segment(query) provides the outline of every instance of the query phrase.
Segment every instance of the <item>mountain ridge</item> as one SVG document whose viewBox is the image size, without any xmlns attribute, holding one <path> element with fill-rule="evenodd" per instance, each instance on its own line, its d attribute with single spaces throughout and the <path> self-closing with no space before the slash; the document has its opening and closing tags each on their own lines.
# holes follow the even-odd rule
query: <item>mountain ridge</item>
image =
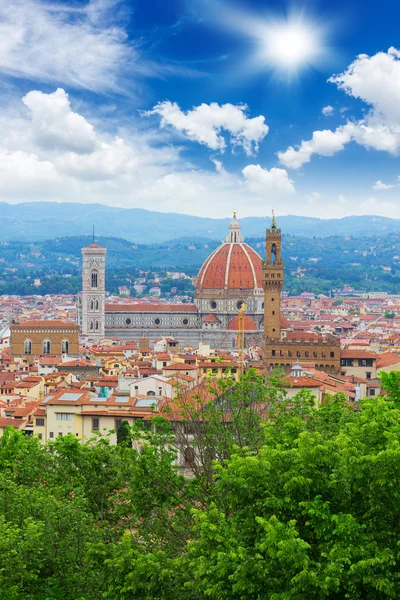
<svg viewBox="0 0 400 600">
<path fill-rule="evenodd" d="M 188 240 L 192 237 L 213 240 L 220 240 L 225 238 L 231 217 L 223 218 L 199 217 L 179 213 L 150 211 L 142 208 L 126 208 L 97 204 L 87 204 L 60 202 L 28 202 L 16 204 L 0 202 L 0 241 L 41 241 L 50 238 L 69 236 L 88 235 L 94 225 L 96 233 L 104 237 L 115 236 L 122 237 L 134 243 L 159 243 L 166 242 L 182 237 Z M 322 219 L 310 216 L 285 215 L 277 218 L 278 224 L 284 234 L 311 237 L 325 237 L 334 235 L 347 236 L 371 236 L 380 234 L 400 233 L 400 220 L 375 215 L 349 216 L 336 219 Z M 241 217 L 242 232 L 245 238 L 262 237 L 270 223 L 271 216 L 259 217 Z"/>
</svg>

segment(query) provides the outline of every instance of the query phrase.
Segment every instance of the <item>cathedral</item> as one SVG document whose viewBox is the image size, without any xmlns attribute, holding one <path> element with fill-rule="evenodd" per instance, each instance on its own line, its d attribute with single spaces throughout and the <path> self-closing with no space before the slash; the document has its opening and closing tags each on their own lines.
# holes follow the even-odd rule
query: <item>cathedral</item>
<svg viewBox="0 0 400 600">
<path fill-rule="evenodd" d="M 331 336 L 304 335 L 298 339 L 294 337 L 281 315 L 280 306 L 281 291 L 284 283 L 284 263 L 281 257 L 281 230 L 277 228 L 274 215 L 272 221 L 271 228 L 266 230 L 266 258 L 265 263 L 255 250 L 244 242 L 238 218 L 234 212 L 226 240 L 205 260 L 196 279 L 193 304 L 133 302 L 129 304 L 107 303 L 105 287 L 106 248 L 94 243 L 82 248 L 82 291 L 78 307 L 78 318 L 82 335 L 98 340 L 106 337 L 135 341 L 145 337 L 153 341 L 167 337 L 175 338 L 181 345 L 197 347 L 201 343 L 209 344 L 215 348 L 235 349 L 237 345 L 239 310 L 245 304 L 244 323 L 245 347 L 257 345 L 263 348 L 264 361 L 269 369 L 279 365 L 289 370 L 294 362 L 303 361 L 330 373 L 339 370 L 339 340 Z"/>
</svg>

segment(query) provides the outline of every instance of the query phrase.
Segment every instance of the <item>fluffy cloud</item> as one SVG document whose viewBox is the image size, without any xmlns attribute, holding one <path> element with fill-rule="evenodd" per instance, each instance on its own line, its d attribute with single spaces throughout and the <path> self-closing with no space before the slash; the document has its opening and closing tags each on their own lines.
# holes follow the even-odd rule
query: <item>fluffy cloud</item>
<svg viewBox="0 0 400 600">
<path fill-rule="evenodd" d="M 222 130 L 229 134 L 231 144 L 235 147 L 242 147 L 248 156 L 258 149 L 258 145 L 268 133 L 269 128 L 265 123 L 265 119 L 262 115 L 250 119 L 246 115 L 247 106 L 243 105 L 236 106 L 228 103 L 220 106 L 218 103 L 202 104 L 185 113 L 176 103 L 166 101 L 158 103 L 151 111 L 144 112 L 145 116 L 157 115 L 161 117 L 161 127 L 169 125 L 183 133 L 190 139 L 205 145 L 214 150 L 224 151 L 226 147 L 226 141 L 222 134 Z"/>
<path fill-rule="evenodd" d="M 78 153 L 86 153 L 93 152 L 96 146 L 96 138 L 93 126 L 87 122 L 85 118 L 71 110 L 68 96 L 64 90 L 59 88 L 53 94 L 46 94 L 39 91 L 31 91 L 21 100 L 31 112 L 31 119 L 33 138 L 37 145 L 43 148 L 52 148 L 60 150 L 68 150 Z"/>
<path fill-rule="evenodd" d="M 295 189 L 293 183 L 289 178 L 286 170 L 278 168 L 271 168 L 269 171 L 263 168 L 259 165 L 248 165 L 242 171 L 248 187 L 251 191 L 259 194 L 276 193 L 285 195 L 294 193 Z"/>
<path fill-rule="evenodd" d="M 279 152 L 278 155 L 280 162 L 289 168 L 296 169 L 309 162 L 313 154 L 318 154 L 324 156 L 331 156 L 344 148 L 345 144 L 349 142 L 351 138 L 345 127 L 341 127 L 335 131 L 327 130 L 317 131 L 313 133 L 313 138 L 307 141 L 303 141 L 297 149 L 290 147 L 284 152 Z"/>
<path fill-rule="evenodd" d="M 386 53 L 380 52 L 370 57 L 365 54 L 359 55 L 355 61 L 341 74 L 333 76 L 328 80 L 335 84 L 349 95 L 362 100 L 373 107 L 373 116 L 379 116 L 388 124 L 393 123 L 398 125 L 400 121 L 400 51 L 392 47 Z"/>
<path fill-rule="evenodd" d="M 327 117 L 332 116 L 334 112 L 334 108 L 330 105 L 326 105 L 328 106 L 323 107 L 321 112 L 322 112 L 323 115 Z"/>
<path fill-rule="evenodd" d="M 391 189 L 395 187 L 395 185 L 391 184 L 386 184 L 381 181 L 382 180 L 377 180 L 373 186 L 372 185 L 372 189 L 377 190 L 387 190 Z"/>
<path fill-rule="evenodd" d="M 38 193 L 42 195 L 42 198 L 51 198 L 55 200 L 58 187 L 61 183 L 61 179 L 50 161 L 42 160 L 35 154 L 28 153 L 21 151 L 10 152 L 9 150 L 0 147 L 0 191 L 3 199 L 8 199 L 17 198 L 29 200 Z"/>
<path fill-rule="evenodd" d="M 216 169 L 204 170 L 196 169 L 180 155 L 181 148 L 170 143 L 170 134 L 164 136 L 158 131 L 143 131 L 140 126 L 135 130 L 131 121 L 129 130 L 121 131 L 114 137 L 100 129 L 104 119 L 96 123 L 96 128 L 75 110 L 64 90 L 58 89 L 55 93 L 30 92 L 23 97 L 22 111 L 13 106 L 6 109 L 0 120 L 2 143 L 0 150 L 0 190 L 3 201 L 50 200 L 107 204 L 116 206 L 137 207 L 145 206 L 154 210 L 182 212 L 188 214 L 210 214 L 220 217 L 230 214 L 235 206 L 250 205 L 252 214 L 264 215 L 266 210 L 266 191 L 281 202 L 281 211 L 287 198 L 295 197 L 293 184 L 284 169 L 267 170 L 255 165 L 248 165 L 242 173 L 235 174 L 225 170 L 221 161 L 211 158 Z"/>
<path fill-rule="evenodd" d="M 400 52 L 394 48 L 390 48 L 387 53 L 380 52 L 373 56 L 361 55 L 341 74 L 332 76 L 329 80 L 350 96 L 361 99 L 369 106 L 369 110 L 365 117 L 357 121 L 349 121 L 344 125 L 339 127 L 334 131 L 327 130 L 314 132 L 311 140 L 304 141 L 296 148 L 290 147 L 284 152 L 277 153 L 280 160 L 286 167 L 297 168 L 310 161 L 312 154 L 318 154 L 324 156 L 329 156 L 344 148 L 344 145 L 352 141 L 365 147 L 394 154 L 398 153 L 400 149 Z"/>
</svg>

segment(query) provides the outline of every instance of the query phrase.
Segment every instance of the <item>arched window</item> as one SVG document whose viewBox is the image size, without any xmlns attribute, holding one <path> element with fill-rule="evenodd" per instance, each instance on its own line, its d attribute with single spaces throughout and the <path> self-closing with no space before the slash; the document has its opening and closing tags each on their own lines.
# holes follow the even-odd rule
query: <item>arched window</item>
<svg viewBox="0 0 400 600">
<path fill-rule="evenodd" d="M 90 322 L 90 330 L 93 331 L 94 327 L 94 326 L 93 322 Z"/>
<path fill-rule="evenodd" d="M 335 355 L 333 351 L 330 352 L 330 357 L 333 358 L 334 358 Z"/>
<path fill-rule="evenodd" d="M 99 323 L 96 319 L 95 324 L 95 330 L 98 331 L 99 327 Z"/>
<path fill-rule="evenodd" d="M 271 351 L 271 354 L 274 358 L 276 355 L 276 351 L 274 349 Z"/>
<path fill-rule="evenodd" d="M 313 357 L 316 358 L 317 358 L 317 353 L 315 350 L 313 353 Z"/>
<path fill-rule="evenodd" d="M 98 275 L 97 271 L 93 271 L 91 274 L 91 287 L 93 288 L 97 288 L 98 286 Z"/>
<path fill-rule="evenodd" d="M 32 344 L 31 340 L 28 339 L 24 341 L 24 354 L 30 355 L 31 353 L 32 355 Z"/>
<path fill-rule="evenodd" d="M 99 309 L 99 302 L 100 301 L 96 300 L 95 305 L 95 310 L 98 311 Z"/>
<path fill-rule="evenodd" d="M 94 304 L 93 299 L 90 303 L 90 310 L 93 311 L 94 309 Z"/>
<path fill-rule="evenodd" d="M 155 397 L 153 396 L 155 396 L 155 392 L 150 390 L 150 391 L 147 392 L 147 396 Z"/>
<path fill-rule="evenodd" d="M 43 341 L 43 354 L 50 354 L 51 348 L 51 344 L 50 340 L 47 339 Z"/>
<path fill-rule="evenodd" d="M 69 341 L 65 339 L 63 340 L 62 341 L 62 353 L 64 354 L 68 354 L 69 350 Z"/>
</svg>

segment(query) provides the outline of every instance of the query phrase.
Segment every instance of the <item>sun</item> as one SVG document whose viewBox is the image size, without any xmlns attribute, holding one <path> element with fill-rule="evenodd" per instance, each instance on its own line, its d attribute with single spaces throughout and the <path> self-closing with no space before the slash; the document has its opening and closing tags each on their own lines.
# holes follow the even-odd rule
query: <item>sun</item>
<svg viewBox="0 0 400 600">
<path fill-rule="evenodd" d="M 259 49 L 258 58 L 262 63 L 266 63 L 273 68 L 288 71 L 297 71 L 303 67 L 316 65 L 322 60 L 323 56 L 326 52 L 323 39 L 323 29 L 311 21 L 306 21 L 303 17 L 292 17 L 279 21 L 275 20 L 266 24 L 262 31 L 258 32 Z"/>
<path fill-rule="evenodd" d="M 308 62 L 312 58 L 317 47 L 316 41 L 310 32 L 306 28 L 288 24 L 271 31 L 266 40 L 266 55 L 270 58 L 271 62 L 279 63 L 286 67 L 297 66 L 302 63 Z"/>
</svg>

